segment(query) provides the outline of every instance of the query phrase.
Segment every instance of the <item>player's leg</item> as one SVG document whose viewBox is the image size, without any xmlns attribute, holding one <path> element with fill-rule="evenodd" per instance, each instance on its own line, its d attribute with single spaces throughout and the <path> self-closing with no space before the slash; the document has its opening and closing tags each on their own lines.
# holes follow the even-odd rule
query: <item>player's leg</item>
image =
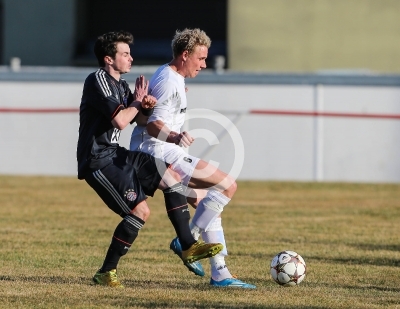
<svg viewBox="0 0 400 309">
<path fill-rule="evenodd" d="M 145 153 L 139 152 L 132 152 L 130 156 L 143 189 L 151 197 L 154 193 L 154 186 L 158 183 L 157 188 L 163 191 L 166 209 L 169 218 L 180 240 L 182 248 L 181 258 L 185 264 L 194 262 L 200 259 L 213 256 L 222 250 L 223 246 L 218 243 L 210 243 L 206 244 L 202 242 L 197 241 L 192 235 L 189 227 L 190 213 L 186 199 L 183 190 L 179 174 L 166 167 L 166 163 L 151 156 Z"/>
<path fill-rule="evenodd" d="M 214 166 L 202 160 L 199 160 L 194 169 L 188 184 L 189 188 L 200 189 L 207 189 L 207 195 L 198 202 L 194 217 L 191 222 L 191 230 L 195 237 L 198 238 L 202 232 L 207 230 L 210 224 L 222 213 L 223 209 L 230 201 L 236 191 L 237 187 L 236 181 L 229 175 L 218 169 Z"/>
<path fill-rule="evenodd" d="M 138 235 L 140 229 L 141 229 L 146 221 L 140 218 L 143 214 L 146 220 L 150 212 L 146 201 L 141 201 L 131 213 L 126 215 L 116 228 L 113 235 L 112 239 L 102 266 L 98 271 L 93 278 L 94 282 L 98 284 L 116 287 L 123 287 L 117 278 L 117 268 L 120 258 L 126 254 L 132 245 Z"/>
<path fill-rule="evenodd" d="M 236 188 L 236 184 L 234 180 L 226 174 L 217 169 L 213 166 L 207 166 L 206 162 L 182 152 L 180 154 L 175 151 L 174 156 L 180 158 L 172 164 L 172 168 L 180 174 L 183 183 L 192 187 L 201 188 L 208 188 L 213 187 L 213 192 L 209 193 L 209 190 L 194 190 L 186 188 L 187 201 L 193 205 L 200 205 L 199 210 L 196 210 L 195 215 L 199 217 L 197 222 L 194 217 L 190 224 L 192 233 L 197 240 L 200 235 L 215 218 L 218 217 L 222 209 L 216 210 L 214 206 L 216 198 L 219 201 L 217 207 L 226 205 L 230 200 L 225 195 L 232 197 Z M 204 276 L 204 272 L 200 263 L 192 265 L 187 265 L 189 270 L 200 276 Z M 170 248 L 179 256 L 181 249 L 178 237 L 170 242 Z M 208 233 L 213 233 L 214 237 L 216 233 L 220 240 L 225 243 L 225 239 L 223 234 L 222 225 L 219 232 L 215 228 Z M 218 258 L 218 266 L 214 260 L 211 265 L 216 265 L 215 268 L 218 268 L 220 264 L 224 264 L 223 258 Z M 229 271 L 225 268 L 226 277 L 230 276 Z M 215 189 L 215 186 L 224 192 L 222 193 Z M 210 240 L 205 242 L 212 243 Z M 222 251 L 226 252 L 225 247 Z M 207 205 L 212 207 L 204 207 Z"/>
<path fill-rule="evenodd" d="M 220 214 L 210 225 L 207 230 L 202 232 L 201 235 L 202 239 L 207 243 L 210 242 L 214 242 L 217 240 L 224 245 L 224 249 L 218 254 L 210 259 L 211 273 L 211 277 L 215 280 L 220 281 L 229 278 L 233 277 L 229 271 L 227 265 L 226 267 L 225 258 L 228 254 L 224 233 L 222 225 L 222 219 Z M 196 209 L 198 205 L 201 201 L 207 194 L 207 190 L 189 189 L 193 191 L 188 195 L 192 196 L 187 198 L 188 202 L 192 207 Z"/>
<path fill-rule="evenodd" d="M 117 267 L 121 257 L 125 255 L 131 247 L 143 225 L 150 215 L 150 211 L 146 202 L 146 197 L 139 184 L 132 167 L 126 166 L 122 169 L 113 165 L 110 165 L 102 169 L 95 171 L 85 179 L 88 183 L 98 194 L 109 208 L 124 219 L 117 225 L 113 235 L 102 266 L 94 276 L 93 281 L 97 284 L 115 287 L 123 287 L 117 278 Z"/>
<path fill-rule="evenodd" d="M 187 250 L 197 241 L 192 235 L 190 231 L 189 223 L 190 219 L 190 213 L 187 202 L 183 194 L 183 188 L 181 182 L 177 180 L 180 179 L 178 174 L 168 169 L 160 183 L 159 187 L 162 191 L 164 196 L 165 205 L 168 217 L 173 225 L 177 235 L 180 240 L 181 245 L 183 251 Z"/>
<path fill-rule="evenodd" d="M 167 145 L 162 147 L 149 147 L 143 146 L 142 150 L 148 151 L 152 154 L 157 157 L 162 157 L 164 161 L 172 163 L 172 169 L 178 173 L 181 177 L 184 184 L 187 184 L 199 160 L 198 158 L 189 155 L 179 147 L 176 147 L 176 145 Z M 173 239 L 171 243 L 170 242 L 170 247 L 178 256 L 182 258 L 182 250 L 186 250 L 181 238 L 177 230 L 178 237 Z M 202 267 L 200 263 L 194 262 L 196 263 L 184 263 L 190 271 L 200 276 L 204 276 L 204 272 Z M 167 207 L 168 209 L 168 204 L 172 205 L 172 203 L 168 201 L 168 197 L 165 193 L 164 195 Z M 179 200 L 179 198 L 175 198 L 171 195 L 169 198 L 172 200 Z M 189 215 L 189 212 L 186 213 Z"/>
<path fill-rule="evenodd" d="M 230 272 L 225 262 L 225 258 L 228 254 L 222 223 L 221 213 L 223 209 L 229 202 L 236 191 L 237 187 L 236 182 L 228 175 L 202 160 L 200 160 L 196 166 L 189 183 L 189 187 L 203 187 L 210 188 L 206 193 L 202 190 L 194 190 L 195 194 L 189 194 L 189 196 L 196 196 L 196 198 L 188 197 L 188 202 L 197 209 L 191 223 L 191 229 L 194 236 L 198 238 L 201 235 L 205 243 L 218 241 L 224 245 L 224 249 L 218 254 L 210 258 L 211 272 L 211 284 L 215 286 L 219 286 L 249 288 L 255 288 L 255 286 L 236 279 Z M 209 207 L 215 203 L 219 207 Z"/>
<path fill-rule="evenodd" d="M 162 190 L 164 197 L 167 214 L 175 230 L 181 241 L 183 250 L 186 250 L 192 246 L 196 241 L 190 232 L 189 226 L 190 214 L 186 200 L 182 195 L 183 189 L 180 180 L 180 176 L 176 173 L 170 170 L 165 162 L 156 159 L 152 156 L 148 154 L 136 151 L 127 153 L 128 159 L 128 163 L 132 165 L 135 170 L 143 189 L 147 195 L 152 196 L 157 188 Z"/>
<path fill-rule="evenodd" d="M 224 249 L 214 257 L 210 258 L 211 274 L 212 278 L 219 281 L 228 278 L 232 278 L 232 276 L 228 269 L 225 262 L 225 258 L 228 254 L 224 233 L 222 225 L 222 219 L 220 215 L 211 223 L 207 230 L 202 232 L 201 235 L 202 238 L 206 243 L 218 241 L 220 243 L 224 245 Z M 198 205 L 201 201 L 207 194 L 207 190 L 190 189 L 188 190 L 192 190 L 187 199 L 189 204 L 196 209 Z"/>
</svg>

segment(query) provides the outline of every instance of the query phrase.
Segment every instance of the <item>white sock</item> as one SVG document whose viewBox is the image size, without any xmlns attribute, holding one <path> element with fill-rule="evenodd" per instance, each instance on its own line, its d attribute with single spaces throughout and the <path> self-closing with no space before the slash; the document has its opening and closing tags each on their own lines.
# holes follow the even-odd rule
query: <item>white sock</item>
<svg viewBox="0 0 400 309">
<path fill-rule="evenodd" d="M 219 253 L 215 256 L 209 259 L 211 267 L 211 277 L 215 280 L 220 281 L 227 278 L 233 278 L 227 267 L 225 261 L 224 257 L 228 255 L 227 250 L 226 243 L 222 226 L 222 221 L 220 217 L 218 217 L 211 223 L 206 231 L 202 232 L 202 236 L 203 240 L 207 243 L 221 243 L 224 245 L 224 249 Z"/>
<path fill-rule="evenodd" d="M 217 217 L 209 226 L 207 230 L 208 231 L 202 231 L 201 235 L 203 239 L 206 243 L 219 243 L 223 244 L 224 248 L 223 249 L 219 254 L 226 256 L 228 255 L 224 233 L 222 225 L 222 221 L 221 217 Z"/>
<path fill-rule="evenodd" d="M 211 276 L 214 280 L 219 281 L 229 278 L 233 278 L 227 267 L 225 263 L 224 256 L 220 254 L 218 254 L 211 258 L 210 257 L 211 272 Z"/>
<path fill-rule="evenodd" d="M 209 190 L 206 196 L 199 202 L 192 220 L 193 226 L 196 226 L 202 230 L 206 231 L 211 223 L 219 216 L 223 209 L 225 205 L 229 203 L 230 199 L 224 195 L 220 192 L 215 190 Z"/>
</svg>

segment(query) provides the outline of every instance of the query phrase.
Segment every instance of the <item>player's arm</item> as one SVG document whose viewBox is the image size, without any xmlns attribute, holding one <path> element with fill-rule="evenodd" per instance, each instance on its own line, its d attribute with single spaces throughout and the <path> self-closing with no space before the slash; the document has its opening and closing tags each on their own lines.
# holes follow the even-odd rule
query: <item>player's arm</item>
<svg viewBox="0 0 400 309">
<path fill-rule="evenodd" d="M 138 112 L 136 116 L 131 122 L 132 123 L 136 122 L 137 125 L 143 127 L 145 127 L 147 123 L 147 120 L 149 120 L 149 116 L 147 116 L 143 115 L 143 110 L 139 110 L 139 114 Z M 149 111 L 144 111 L 145 113 L 150 112 L 151 114 L 152 110 L 151 108 L 151 111 L 149 108 Z"/>
<path fill-rule="evenodd" d="M 160 140 L 170 143 L 172 143 L 186 147 L 190 146 L 194 140 L 187 132 L 180 133 L 171 130 L 166 124 L 171 117 L 173 117 L 173 106 L 176 105 L 174 100 L 176 89 L 174 83 L 173 83 L 167 81 L 163 83 L 159 83 L 151 90 L 151 94 L 155 96 L 158 101 L 154 108 L 154 113 L 149 118 L 147 122 L 146 130 L 149 135 Z"/>
<path fill-rule="evenodd" d="M 181 133 L 176 132 L 169 129 L 162 120 L 155 120 L 147 124 L 147 130 L 148 134 L 156 138 L 169 143 L 173 143 L 184 147 L 188 147 L 193 143 L 194 139 L 190 135 L 190 134 L 185 131 Z"/>
<path fill-rule="evenodd" d="M 142 110 L 146 110 L 145 106 L 153 105 L 156 103 L 156 99 L 150 95 L 146 95 L 141 101 L 137 100 L 133 101 L 128 107 L 119 111 L 111 121 L 114 127 L 120 130 L 122 130 L 129 124 L 133 122 L 133 119 L 139 124 L 140 119 L 146 119 L 148 118 L 141 113 L 139 114 Z M 140 114 L 142 118 L 136 117 Z M 141 120 L 141 122 L 146 121 L 147 120 Z M 144 122 L 145 126 L 146 122 Z"/>
<path fill-rule="evenodd" d="M 139 122 L 147 121 L 149 114 L 152 110 L 157 101 L 152 95 L 147 95 L 148 91 L 148 81 L 144 80 L 146 79 L 142 75 L 136 79 L 135 91 L 133 95 L 133 100 L 127 108 L 119 110 L 113 118 L 112 121 L 113 126 L 118 129 L 123 130 L 128 124 L 134 121 Z"/>
<path fill-rule="evenodd" d="M 139 109 L 139 114 L 138 112 L 136 116 L 131 122 L 131 124 L 135 122 L 136 122 L 138 126 L 146 126 L 151 115 L 153 113 L 155 104 L 151 105 L 153 106 L 149 106 L 144 109 Z M 186 87 L 185 86 L 185 91 L 188 92 L 188 88 Z M 174 131 L 175 135 L 178 135 L 178 133 Z"/>
<path fill-rule="evenodd" d="M 148 120 L 151 114 L 153 113 L 155 104 L 156 104 L 157 100 L 155 101 L 149 102 L 145 100 L 139 109 L 139 111 L 136 115 L 130 122 L 132 125 L 135 121 L 138 126 L 146 126 Z M 142 94 L 142 92 L 140 88 L 141 81 L 139 78 L 139 83 L 136 83 L 135 87 L 135 91 L 134 94 L 130 94 L 134 97 Z M 148 91 L 148 81 L 146 84 Z"/>
</svg>

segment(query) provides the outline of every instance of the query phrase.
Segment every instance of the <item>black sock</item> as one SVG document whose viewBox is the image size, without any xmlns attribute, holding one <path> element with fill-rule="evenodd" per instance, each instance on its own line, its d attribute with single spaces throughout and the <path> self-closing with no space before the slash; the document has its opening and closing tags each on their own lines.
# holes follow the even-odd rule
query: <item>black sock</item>
<svg viewBox="0 0 400 309">
<path fill-rule="evenodd" d="M 196 242 L 196 241 L 192 235 L 189 227 L 190 213 L 187 203 L 186 198 L 183 194 L 183 189 L 181 183 L 177 183 L 171 187 L 163 190 L 166 208 L 168 216 L 170 220 L 173 225 L 181 244 L 182 250 L 186 250 L 192 245 Z"/>
<path fill-rule="evenodd" d="M 121 257 L 127 253 L 137 236 L 139 231 L 143 226 L 145 222 L 141 219 L 129 213 L 119 224 L 116 228 L 110 245 L 105 258 L 103 265 L 100 270 L 100 272 L 106 272 L 117 268 L 118 263 Z"/>
</svg>

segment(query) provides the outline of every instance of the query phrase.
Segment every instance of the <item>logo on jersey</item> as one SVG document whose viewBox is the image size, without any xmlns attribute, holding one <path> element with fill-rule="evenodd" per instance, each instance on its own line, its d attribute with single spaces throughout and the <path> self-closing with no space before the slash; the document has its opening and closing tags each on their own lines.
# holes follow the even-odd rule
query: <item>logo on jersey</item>
<svg viewBox="0 0 400 309">
<path fill-rule="evenodd" d="M 129 189 L 125 192 L 124 197 L 129 201 L 134 201 L 137 197 L 137 196 L 136 192 L 132 189 Z"/>
<path fill-rule="evenodd" d="M 183 160 L 189 163 L 192 163 L 192 159 L 188 158 L 189 157 L 184 157 Z"/>
<path fill-rule="evenodd" d="M 120 136 L 121 132 L 122 131 L 116 128 L 114 128 L 114 130 L 112 134 L 111 141 L 111 143 L 118 143 Z"/>
<path fill-rule="evenodd" d="M 188 108 L 184 108 L 180 110 L 180 113 L 186 113 L 186 109 Z"/>
</svg>

